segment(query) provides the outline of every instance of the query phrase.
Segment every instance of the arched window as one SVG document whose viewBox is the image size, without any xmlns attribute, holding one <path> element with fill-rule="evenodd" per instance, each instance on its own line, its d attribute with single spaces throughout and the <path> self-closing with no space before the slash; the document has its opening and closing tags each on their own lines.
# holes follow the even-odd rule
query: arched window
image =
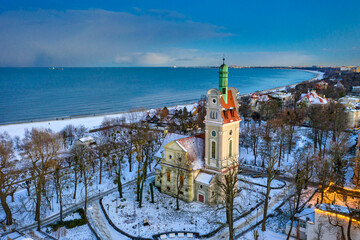
<svg viewBox="0 0 360 240">
<path fill-rule="evenodd" d="M 232 157 L 232 141 L 230 138 L 229 143 L 229 157 Z"/>
<path fill-rule="evenodd" d="M 211 141 L 211 158 L 215 158 L 216 154 L 216 142 L 215 141 Z"/>
<path fill-rule="evenodd" d="M 213 119 L 217 119 L 217 112 L 211 111 L 210 114 L 210 118 Z"/>
</svg>

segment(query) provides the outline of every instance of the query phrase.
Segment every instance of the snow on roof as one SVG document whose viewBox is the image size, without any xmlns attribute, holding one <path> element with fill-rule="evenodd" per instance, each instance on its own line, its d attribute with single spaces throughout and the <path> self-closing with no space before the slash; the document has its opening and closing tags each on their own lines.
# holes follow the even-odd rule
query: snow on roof
<svg viewBox="0 0 360 240">
<path fill-rule="evenodd" d="M 275 92 L 268 95 L 272 96 L 270 97 L 277 98 L 282 98 L 291 97 L 292 95 L 291 93 L 279 92 Z"/>
<path fill-rule="evenodd" d="M 262 95 L 259 97 L 259 101 L 266 102 L 270 100 L 271 98 L 267 95 Z"/>
<path fill-rule="evenodd" d="M 307 222 L 308 221 L 314 222 L 315 220 L 315 212 L 314 208 L 306 208 L 301 212 L 296 214 L 295 216 L 300 219 Z"/>
<path fill-rule="evenodd" d="M 176 140 L 183 138 L 185 138 L 188 136 L 174 133 L 167 133 L 166 136 L 163 141 L 161 145 L 161 146 L 157 152 L 156 151 L 155 157 L 162 158 L 163 156 L 164 150 L 164 146 L 173 141 Z"/>
<path fill-rule="evenodd" d="M 349 209 L 347 207 L 338 205 L 331 205 L 323 203 L 324 204 L 320 204 L 316 207 L 319 209 L 324 211 L 328 211 L 332 212 L 341 213 L 347 215 L 349 214 Z"/>
<path fill-rule="evenodd" d="M 203 133 L 204 134 L 200 134 L 193 136 L 184 138 L 177 140 L 177 143 L 183 147 L 186 150 L 187 158 L 193 170 L 196 170 L 200 169 L 204 167 L 204 153 L 205 147 L 204 142 L 205 134 Z"/>
<path fill-rule="evenodd" d="M 324 97 L 324 98 L 319 96 L 316 92 L 317 91 L 312 91 L 305 94 L 301 94 L 300 100 L 297 102 L 299 103 L 303 101 L 306 97 L 309 100 L 310 104 L 325 104 L 329 103 L 328 99 Z"/>
<path fill-rule="evenodd" d="M 195 181 L 208 185 L 210 184 L 211 180 L 212 180 L 214 175 L 202 172 L 200 172 L 196 178 Z"/>
<path fill-rule="evenodd" d="M 251 98 L 258 98 L 258 95 L 255 93 L 254 92 L 251 96 Z"/>
<path fill-rule="evenodd" d="M 352 208 L 348 209 L 349 208 L 345 206 L 335 205 L 331 205 L 323 203 L 324 204 L 321 204 L 317 205 L 317 209 L 327 212 L 330 212 L 345 216 L 349 216 L 350 212 L 352 212 L 354 219 L 359 220 L 358 217 L 354 217 L 359 215 L 358 214 L 360 213 L 360 210 Z"/>
<path fill-rule="evenodd" d="M 82 142 L 82 143 L 95 141 L 93 137 L 92 136 L 89 136 L 81 138 L 80 137 L 79 141 Z"/>
</svg>

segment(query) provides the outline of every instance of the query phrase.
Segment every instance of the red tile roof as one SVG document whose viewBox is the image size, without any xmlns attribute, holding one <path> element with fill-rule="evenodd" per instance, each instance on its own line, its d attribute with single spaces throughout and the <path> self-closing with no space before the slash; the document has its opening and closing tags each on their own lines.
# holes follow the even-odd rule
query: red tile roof
<svg viewBox="0 0 360 240">
<path fill-rule="evenodd" d="M 222 116 L 224 120 L 223 123 L 228 123 L 241 120 L 238 114 L 234 100 L 231 90 L 228 90 L 228 95 L 227 93 L 228 99 L 227 103 L 226 104 L 222 96 L 221 97 L 221 103 L 223 108 L 225 108 L 225 110 L 223 110 Z"/>
</svg>

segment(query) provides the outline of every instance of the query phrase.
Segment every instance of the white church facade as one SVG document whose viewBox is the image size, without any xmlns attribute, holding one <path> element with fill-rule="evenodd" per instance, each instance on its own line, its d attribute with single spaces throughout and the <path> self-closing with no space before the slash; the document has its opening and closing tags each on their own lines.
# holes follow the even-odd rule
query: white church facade
<svg viewBox="0 0 360 240">
<path fill-rule="evenodd" d="M 238 90 L 228 86 L 228 67 L 223 63 L 219 69 L 219 87 L 211 89 L 207 92 L 208 102 L 206 107 L 207 113 L 205 119 L 205 133 L 193 136 L 187 136 L 170 133 L 166 136 L 162 147 L 157 154 L 161 161 L 155 171 L 155 185 L 160 188 L 162 192 L 173 196 L 177 196 L 181 199 L 188 202 L 197 201 L 209 204 L 216 204 L 218 195 L 217 179 L 225 174 L 234 167 L 234 161 L 237 165 L 239 156 L 238 148 L 239 144 L 239 122 L 241 121 L 238 111 L 238 104 L 237 100 Z"/>
</svg>

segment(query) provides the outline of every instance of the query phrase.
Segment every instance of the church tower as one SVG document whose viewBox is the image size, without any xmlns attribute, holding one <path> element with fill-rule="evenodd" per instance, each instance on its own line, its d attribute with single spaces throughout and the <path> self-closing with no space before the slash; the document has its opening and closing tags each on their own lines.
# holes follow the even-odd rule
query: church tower
<svg viewBox="0 0 360 240">
<path fill-rule="evenodd" d="M 223 63 L 219 69 L 219 85 L 218 89 L 214 88 L 207 91 L 208 101 L 206 108 L 207 112 L 205 119 L 205 168 L 221 172 L 226 171 L 232 160 L 238 160 L 239 156 L 238 148 L 239 144 L 239 123 L 241 120 L 238 113 L 238 102 L 237 100 L 238 90 L 232 87 L 228 87 L 228 68 L 225 63 L 225 59 L 223 59 Z"/>
</svg>

